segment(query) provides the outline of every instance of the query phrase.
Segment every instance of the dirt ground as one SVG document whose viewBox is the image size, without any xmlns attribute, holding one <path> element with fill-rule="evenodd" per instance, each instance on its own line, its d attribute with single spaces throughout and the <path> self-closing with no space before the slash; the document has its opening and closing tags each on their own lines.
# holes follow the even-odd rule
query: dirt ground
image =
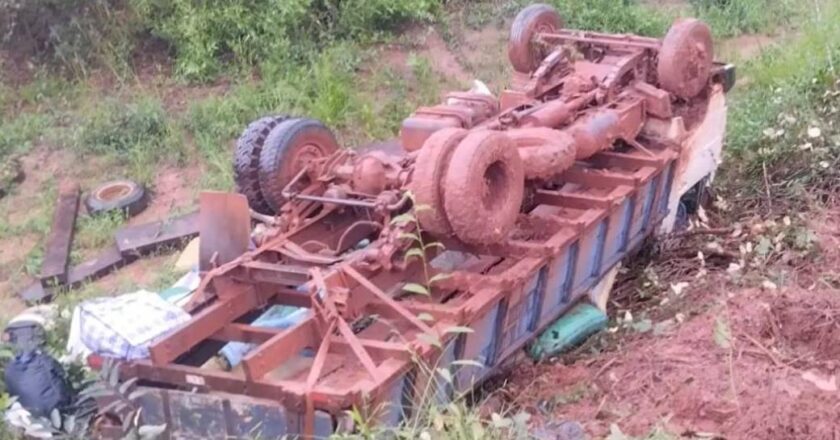
<svg viewBox="0 0 840 440">
<path fill-rule="evenodd" d="M 495 398 L 508 405 L 537 415 L 535 424 L 557 419 L 580 421 L 591 435 L 599 438 L 608 434 L 613 423 L 628 435 L 647 436 L 655 426 L 677 436 L 740 439 L 840 439 L 840 393 L 837 381 L 840 370 L 840 294 L 822 277 L 835 275 L 840 263 L 840 208 L 824 212 L 812 222 L 822 252 L 818 264 L 797 268 L 789 277 L 791 283 L 777 287 L 738 287 L 724 270 L 710 276 L 708 280 L 684 293 L 684 310 L 700 310 L 662 332 L 623 335 L 624 345 L 593 355 L 578 355 L 571 361 L 535 365 L 527 362 L 519 364 Z"/>
</svg>

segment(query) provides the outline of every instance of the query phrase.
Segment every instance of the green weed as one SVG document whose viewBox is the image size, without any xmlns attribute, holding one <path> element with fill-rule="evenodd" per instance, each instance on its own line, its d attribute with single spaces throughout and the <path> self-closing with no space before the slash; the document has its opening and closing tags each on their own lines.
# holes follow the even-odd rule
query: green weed
<svg viewBox="0 0 840 440">
<path fill-rule="evenodd" d="M 74 248 L 81 250 L 101 249 L 113 240 L 114 233 L 124 224 L 126 217 L 124 213 L 119 211 L 114 211 L 93 216 L 83 216 L 78 219 L 74 241 Z"/>
<path fill-rule="evenodd" d="M 780 25 L 790 23 L 802 10 L 802 2 L 796 2 L 792 0 L 689 0 L 696 15 L 708 23 L 718 36 L 731 36 L 745 33 L 749 33 L 774 31 Z"/>
<path fill-rule="evenodd" d="M 670 18 L 658 11 L 640 4 L 636 1 L 594 0 L 587 1 L 569 0 L 553 0 L 546 2 L 555 6 L 565 21 L 565 26 L 569 28 L 619 33 L 630 33 L 653 36 L 662 36 L 670 24 Z"/>
<path fill-rule="evenodd" d="M 741 85 L 737 85 L 732 97 L 727 141 L 729 150 L 737 155 L 757 151 L 770 141 L 775 144 L 782 144 L 784 139 L 769 139 L 763 133 L 765 129 L 776 127 L 782 114 L 799 113 L 798 117 L 808 119 L 814 116 L 812 106 L 815 96 L 823 93 L 838 75 L 836 60 L 840 59 L 840 29 L 835 25 L 840 18 L 840 7 L 835 6 L 824 12 L 811 16 L 801 36 L 782 47 L 774 48 L 741 68 L 739 76 Z"/>
<path fill-rule="evenodd" d="M 82 119 L 72 131 L 71 147 L 81 155 L 103 156 L 111 159 L 114 166 L 125 166 L 132 177 L 144 183 L 150 183 L 155 174 L 155 165 L 167 160 L 179 161 L 185 158 L 188 152 L 177 131 L 172 128 L 169 117 L 159 100 L 149 97 L 141 97 L 135 101 L 127 103 L 115 98 L 108 98 L 100 105 L 82 111 Z"/>
<path fill-rule="evenodd" d="M 51 128 L 52 119 L 48 114 L 34 113 L 22 113 L 18 117 L 6 120 L 0 124 L 0 158 L 3 158 L 10 154 L 17 153 L 23 153 L 30 149 L 45 132 Z"/>
<path fill-rule="evenodd" d="M 254 66 L 271 59 L 275 64 L 300 62 L 313 49 L 326 47 L 330 42 L 345 39 L 366 39 L 393 28 L 404 21 L 430 19 L 438 6 L 440 0 L 364 0 L 312 2 L 308 0 L 287 0 L 280 3 L 276 0 L 230 1 L 222 4 L 193 2 L 189 0 L 177 0 L 170 2 L 160 2 L 152 0 L 133 0 L 133 4 L 141 17 L 154 33 L 169 42 L 177 52 L 176 69 L 180 75 L 191 80 L 205 81 L 214 77 L 224 68 L 224 59 L 232 60 L 234 64 Z"/>
<path fill-rule="evenodd" d="M 74 140 L 74 148 L 81 153 L 124 155 L 137 148 L 151 148 L 157 150 L 163 150 L 163 141 L 168 133 L 167 117 L 162 105 L 158 101 L 151 99 L 142 99 L 136 102 L 126 104 L 114 98 L 108 98 L 100 105 L 93 109 L 86 116 L 79 127 Z"/>
<path fill-rule="evenodd" d="M 80 76 L 86 76 L 93 65 L 103 65 L 115 71 L 125 71 L 138 24 L 131 12 L 124 7 L 124 2 L 116 0 L 0 0 L 0 28 L 4 29 L 0 46 L 12 53 L 24 56 L 32 60 L 43 61 Z"/>
</svg>

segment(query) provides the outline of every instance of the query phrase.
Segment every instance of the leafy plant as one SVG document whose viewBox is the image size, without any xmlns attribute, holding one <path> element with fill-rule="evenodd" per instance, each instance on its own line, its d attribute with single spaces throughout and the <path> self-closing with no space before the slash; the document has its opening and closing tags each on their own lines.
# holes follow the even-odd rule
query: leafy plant
<svg viewBox="0 0 840 440">
<path fill-rule="evenodd" d="M 427 242 L 423 236 L 421 224 L 416 214 L 423 211 L 433 209 L 428 206 L 416 204 L 413 194 L 408 192 L 403 196 L 411 200 L 412 206 L 411 210 L 395 217 L 391 220 L 391 224 L 399 227 L 411 225 L 408 229 L 413 232 L 403 232 L 399 235 L 399 239 L 408 240 L 412 243 L 412 247 L 407 250 L 404 255 L 404 262 L 408 263 L 413 259 L 419 260 L 423 271 L 423 283 L 406 283 L 403 287 L 404 291 L 416 294 L 431 295 L 433 285 L 447 278 L 449 274 L 443 273 L 431 275 L 428 258 L 429 251 L 436 249 L 443 249 L 445 245 L 436 241 Z"/>
<path fill-rule="evenodd" d="M 594 0 L 585 1 L 571 0 L 552 0 L 548 2 L 554 5 L 561 14 L 566 22 L 566 27 L 580 29 L 618 33 L 632 33 L 659 37 L 663 35 L 670 23 L 669 17 L 651 8 L 641 5 L 636 1 Z"/>
<path fill-rule="evenodd" d="M 343 1 L 329 0 L 316 2 L 311 0 L 237 0 L 220 3 L 185 0 L 164 1 L 156 0 L 132 0 L 141 18 L 155 34 L 169 42 L 177 52 L 176 69 L 180 75 L 192 80 L 205 81 L 216 76 L 223 68 L 222 59 L 228 59 L 246 66 L 256 65 L 271 59 L 275 65 L 298 61 L 312 48 L 323 48 L 325 43 L 344 38 L 365 38 L 387 30 L 407 20 L 429 20 L 439 4 L 439 0 L 357 0 Z"/>
</svg>

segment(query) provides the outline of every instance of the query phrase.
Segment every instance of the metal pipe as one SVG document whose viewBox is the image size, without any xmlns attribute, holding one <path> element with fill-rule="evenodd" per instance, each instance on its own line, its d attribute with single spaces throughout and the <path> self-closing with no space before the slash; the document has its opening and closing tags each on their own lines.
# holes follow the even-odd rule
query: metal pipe
<svg viewBox="0 0 840 440">
<path fill-rule="evenodd" d="M 580 43 L 607 45 L 615 47 L 636 48 L 659 50 L 661 43 L 660 39 L 634 36 L 620 36 L 590 32 L 576 31 L 565 31 L 561 33 L 540 33 L 536 35 L 537 39 L 548 42 L 553 43 L 568 41 Z"/>
<path fill-rule="evenodd" d="M 596 91 L 593 90 L 569 101 L 551 101 L 534 107 L 527 116 L 522 117 L 522 127 L 557 127 L 569 121 L 574 115 L 578 111 L 590 104 L 596 97 Z"/>
</svg>

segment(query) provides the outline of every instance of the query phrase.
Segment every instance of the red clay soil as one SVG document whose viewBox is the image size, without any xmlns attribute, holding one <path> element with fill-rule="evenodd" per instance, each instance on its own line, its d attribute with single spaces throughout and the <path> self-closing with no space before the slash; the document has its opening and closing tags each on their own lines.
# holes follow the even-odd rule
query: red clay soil
<svg viewBox="0 0 840 440">
<path fill-rule="evenodd" d="M 520 397 L 513 403 L 536 415 L 551 402 L 560 403 L 542 418 L 579 420 L 593 436 L 601 437 L 608 433 L 610 424 L 615 423 L 627 434 L 644 436 L 660 423 L 669 432 L 677 434 L 713 433 L 729 439 L 839 439 L 840 392 L 823 390 L 802 376 L 808 372 L 827 381 L 840 373 L 840 294 L 827 290 L 810 291 L 797 289 L 774 295 L 758 289 L 738 292 L 723 305 L 687 321 L 670 335 L 652 336 L 626 345 L 621 352 L 608 353 L 570 365 L 526 365 L 519 368 L 505 394 Z M 726 316 L 731 329 L 731 352 L 715 343 L 714 333 L 718 316 Z"/>
<path fill-rule="evenodd" d="M 798 285 L 776 289 L 748 288 L 739 290 L 726 281 L 726 274 L 717 274 L 702 287 L 690 292 L 688 300 L 704 309 L 659 336 L 650 331 L 640 337 L 628 332 L 629 341 L 620 348 L 564 364 L 519 365 L 499 393 L 510 404 L 535 416 L 532 420 L 538 425 L 550 420 L 577 420 L 597 439 L 609 434 L 611 424 L 617 424 L 625 434 L 645 437 L 657 426 L 675 436 L 707 433 L 716 438 L 737 439 L 800 439 L 805 440 L 840 439 L 840 292 L 827 281 L 840 274 L 840 229 L 835 221 L 814 226 L 824 251 L 819 261 L 820 275 L 812 266 L 797 275 Z"/>
</svg>

